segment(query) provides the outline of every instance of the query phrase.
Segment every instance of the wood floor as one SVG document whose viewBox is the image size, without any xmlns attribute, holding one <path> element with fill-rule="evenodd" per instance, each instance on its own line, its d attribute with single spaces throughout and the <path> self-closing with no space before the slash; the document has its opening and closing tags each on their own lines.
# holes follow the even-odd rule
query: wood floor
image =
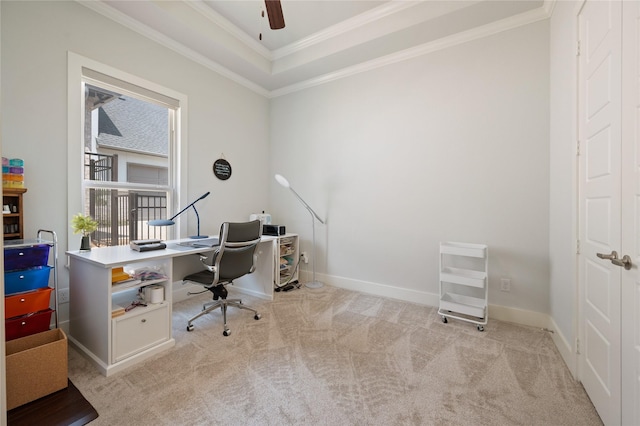
<svg viewBox="0 0 640 426">
<path fill-rule="evenodd" d="M 7 412 L 7 422 L 8 426 L 31 425 L 72 426 L 81 426 L 90 422 L 98 417 L 98 413 L 94 408 L 83 396 L 69 379 L 67 388 L 54 393 L 22 406 L 13 409 Z"/>
</svg>

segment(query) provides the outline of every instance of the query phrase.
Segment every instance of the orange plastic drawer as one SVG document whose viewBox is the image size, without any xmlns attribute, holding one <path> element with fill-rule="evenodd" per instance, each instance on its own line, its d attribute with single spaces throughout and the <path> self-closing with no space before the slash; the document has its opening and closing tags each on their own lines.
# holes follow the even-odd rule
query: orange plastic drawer
<svg viewBox="0 0 640 426">
<path fill-rule="evenodd" d="M 34 312 L 46 310 L 50 304 L 50 294 L 53 289 L 49 287 L 45 287 L 34 291 L 17 294 L 5 297 L 5 319 L 19 316 Z"/>
<path fill-rule="evenodd" d="M 50 309 L 46 310 L 5 320 L 5 337 L 7 341 L 49 330 L 51 318 L 51 315 L 54 311 Z"/>
</svg>

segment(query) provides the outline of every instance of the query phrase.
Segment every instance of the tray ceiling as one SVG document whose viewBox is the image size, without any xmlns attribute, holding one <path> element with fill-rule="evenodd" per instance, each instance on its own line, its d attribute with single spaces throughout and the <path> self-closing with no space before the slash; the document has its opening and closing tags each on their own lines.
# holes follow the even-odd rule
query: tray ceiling
<svg viewBox="0 0 640 426">
<path fill-rule="evenodd" d="M 266 96 L 275 96 L 431 51 L 548 17 L 553 0 L 497 0 L 454 1 L 430 0 L 425 1 L 309 0 L 281 0 L 286 27 L 280 30 L 270 30 L 267 16 L 261 17 L 265 2 L 254 0 L 193 0 L 185 1 L 151 0 L 132 1 L 108 0 L 87 1 L 77 0 L 82 4 Z"/>
</svg>

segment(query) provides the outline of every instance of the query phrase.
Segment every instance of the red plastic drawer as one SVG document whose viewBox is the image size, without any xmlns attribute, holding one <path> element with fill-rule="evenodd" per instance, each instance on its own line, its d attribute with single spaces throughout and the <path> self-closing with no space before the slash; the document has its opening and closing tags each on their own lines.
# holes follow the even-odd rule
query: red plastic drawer
<svg viewBox="0 0 640 426">
<path fill-rule="evenodd" d="M 51 318 L 51 314 L 55 311 L 48 309 L 47 310 L 5 320 L 5 331 L 7 341 L 30 335 L 49 330 Z"/>
<path fill-rule="evenodd" d="M 5 297 L 5 318 L 11 318 L 34 312 L 46 310 L 50 304 L 50 295 L 53 289 L 49 287 L 45 287 L 34 291 L 17 294 Z"/>
<path fill-rule="evenodd" d="M 4 261 L 5 271 L 9 271 L 47 265 L 49 255 L 50 247 L 44 244 L 27 247 L 12 248 L 5 246 L 4 255 Z"/>
</svg>

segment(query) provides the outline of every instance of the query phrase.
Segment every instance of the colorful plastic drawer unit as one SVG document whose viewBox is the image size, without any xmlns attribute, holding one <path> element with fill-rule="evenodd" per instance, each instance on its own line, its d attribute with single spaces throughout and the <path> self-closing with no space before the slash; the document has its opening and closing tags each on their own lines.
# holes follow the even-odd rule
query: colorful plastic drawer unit
<svg viewBox="0 0 640 426">
<path fill-rule="evenodd" d="M 5 271 L 10 271 L 47 265 L 50 246 L 43 244 L 29 247 L 11 248 L 5 248 L 4 253 L 4 263 Z"/>
<path fill-rule="evenodd" d="M 43 311 L 49 308 L 50 302 L 50 296 L 53 289 L 49 287 L 5 297 L 5 319 L 21 316 L 33 312 Z"/>
<path fill-rule="evenodd" d="M 7 341 L 30 335 L 49 330 L 51 319 L 51 315 L 54 311 L 50 309 L 6 320 L 5 321 L 5 333 Z"/>
<path fill-rule="evenodd" d="M 40 266 L 38 267 L 10 272 L 5 272 L 5 295 L 9 295 L 22 292 L 43 288 L 48 286 L 49 278 L 51 267 L 47 266 Z"/>
</svg>

